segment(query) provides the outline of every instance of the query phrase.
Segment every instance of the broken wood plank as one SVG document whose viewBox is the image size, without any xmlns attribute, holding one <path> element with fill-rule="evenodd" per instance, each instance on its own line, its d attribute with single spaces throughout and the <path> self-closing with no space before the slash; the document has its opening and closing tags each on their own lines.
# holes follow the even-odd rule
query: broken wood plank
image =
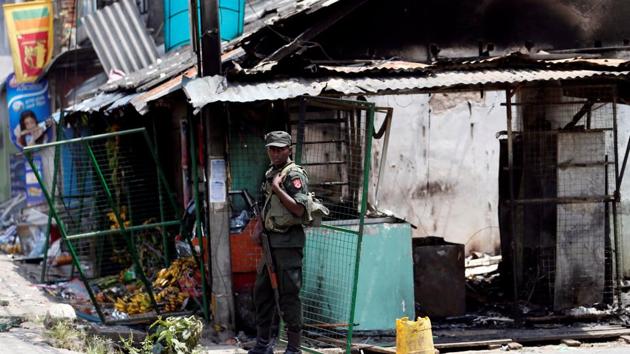
<svg viewBox="0 0 630 354">
<path fill-rule="evenodd" d="M 459 342 L 447 343 L 443 343 L 435 344 L 434 347 L 439 350 L 456 349 L 464 349 L 483 348 L 488 347 L 492 345 L 497 345 L 501 346 L 513 342 L 513 340 L 508 338 L 504 339 L 486 340 L 475 341 Z"/>
<path fill-rule="evenodd" d="M 519 334 L 518 333 L 514 336 L 513 340 L 520 343 L 547 342 L 552 341 L 560 341 L 564 339 L 584 340 L 585 339 L 594 339 L 617 338 L 626 335 L 630 335 L 630 329 L 614 329 L 610 330 L 594 330 L 578 331 L 574 330 L 563 333 L 545 333 L 542 331 L 537 331 L 529 334 L 525 333 Z"/>
<path fill-rule="evenodd" d="M 352 349 L 361 350 L 370 352 L 383 353 L 396 353 L 396 347 L 391 348 L 381 347 L 376 345 L 359 343 L 352 343 Z M 340 346 L 345 348 L 346 344 L 346 341 L 331 338 L 321 337 L 316 339 L 317 341 L 326 342 L 335 345 Z"/>
<path fill-rule="evenodd" d="M 575 328 L 569 329 L 565 327 L 554 329 L 512 330 L 495 331 L 494 333 L 487 331 L 477 331 L 481 333 L 474 335 L 466 335 L 458 331 L 454 331 L 455 336 L 448 338 L 444 337 L 447 331 L 440 331 L 436 340 L 435 347 L 443 352 L 456 351 L 468 349 L 483 349 L 487 347 L 499 345 L 503 346 L 511 342 L 516 342 L 521 344 L 538 343 L 559 343 L 563 340 L 569 339 L 574 341 L 619 338 L 627 337 L 628 344 L 630 341 L 630 329 L 617 326 L 610 326 L 609 325 L 594 328 L 590 327 Z M 466 341 L 454 342 L 455 338 L 466 339 Z M 440 343 L 440 339 L 450 341 L 445 343 Z"/>
<path fill-rule="evenodd" d="M 583 321 L 597 321 L 606 318 L 615 316 L 612 314 L 602 313 L 600 314 L 594 314 L 572 315 L 552 315 L 533 317 L 525 317 L 523 321 L 534 324 L 547 323 L 551 323 Z"/>
</svg>

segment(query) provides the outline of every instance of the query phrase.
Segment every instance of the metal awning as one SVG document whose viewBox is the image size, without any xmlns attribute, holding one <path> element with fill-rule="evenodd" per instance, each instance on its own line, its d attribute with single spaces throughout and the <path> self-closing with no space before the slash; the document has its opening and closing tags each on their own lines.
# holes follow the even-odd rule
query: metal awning
<svg viewBox="0 0 630 354">
<path fill-rule="evenodd" d="M 215 102 L 249 102 L 267 100 L 289 99 L 304 95 L 318 95 L 326 93 L 338 93 L 346 95 L 425 92 L 443 90 L 470 89 L 498 89 L 509 85 L 538 82 L 592 79 L 611 79 L 628 77 L 630 71 L 567 70 L 506 69 L 504 70 L 456 71 L 432 73 L 425 73 L 421 76 L 405 77 L 335 77 L 304 79 L 296 78 L 253 83 L 227 81 L 225 77 L 219 76 L 207 77 L 186 81 L 183 86 L 185 94 L 196 111 L 207 104 Z"/>
</svg>

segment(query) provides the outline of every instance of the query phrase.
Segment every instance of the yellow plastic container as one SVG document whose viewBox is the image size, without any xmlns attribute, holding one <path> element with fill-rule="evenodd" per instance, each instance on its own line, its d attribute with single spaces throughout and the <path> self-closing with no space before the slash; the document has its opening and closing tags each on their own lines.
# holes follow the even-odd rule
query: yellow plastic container
<svg viewBox="0 0 630 354">
<path fill-rule="evenodd" d="M 431 328 L 431 323 L 429 318 L 427 317 L 418 318 L 417 321 L 409 321 L 407 316 L 396 320 L 396 354 L 434 354 L 435 352 Z"/>
</svg>

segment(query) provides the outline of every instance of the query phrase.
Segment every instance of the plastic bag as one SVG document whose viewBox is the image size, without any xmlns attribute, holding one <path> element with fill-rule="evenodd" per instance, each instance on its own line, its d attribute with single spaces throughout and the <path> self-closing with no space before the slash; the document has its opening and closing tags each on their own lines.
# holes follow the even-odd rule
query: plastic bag
<svg viewBox="0 0 630 354">
<path fill-rule="evenodd" d="M 240 214 L 237 216 L 230 219 L 230 233 L 240 233 L 244 228 L 247 224 L 250 218 L 246 210 L 242 210 Z"/>
</svg>

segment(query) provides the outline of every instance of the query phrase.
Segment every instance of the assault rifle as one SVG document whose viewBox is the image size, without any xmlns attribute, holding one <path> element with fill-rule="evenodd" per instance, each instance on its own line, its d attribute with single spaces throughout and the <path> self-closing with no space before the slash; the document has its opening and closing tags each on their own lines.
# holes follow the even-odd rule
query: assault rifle
<svg viewBox="0 0 630 354">
<path fill-rule="evenodd" d="M 264 222 L 262 213 L 260 210 L 258 202 L 254 202 L 249 194 L 245 190 L 244 196 L 247 202 L 251 206 L 254 213 L 254 217 L 259 224 L 259 227 L 262 229 L 259 235 L 259 239 L 261 243 L 263 251 L 263 260 L 265 263 L 265 267 L 269 276 L 271 287 L 274 293 L 275 304 L 280 318 L 283 318 L 283 314 L 280 305 L 280 297 L 278 287 L 278 280 L 274 265 L 269 238 L 269 237 L 264 230 Z"/>
</svg>

